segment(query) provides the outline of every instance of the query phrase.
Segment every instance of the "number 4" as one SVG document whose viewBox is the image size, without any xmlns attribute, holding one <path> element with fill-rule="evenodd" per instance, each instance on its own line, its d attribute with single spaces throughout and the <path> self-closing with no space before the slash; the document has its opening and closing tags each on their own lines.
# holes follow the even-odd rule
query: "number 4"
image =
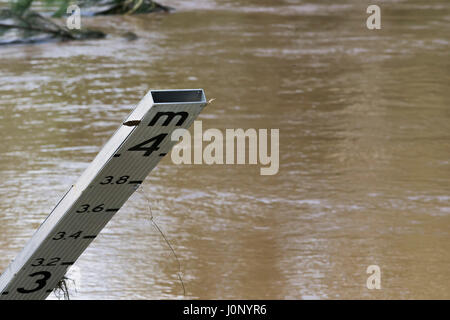
<svg viewBox="0 0 450 320">
<path fill-rule="evenodd" d="M 155 151 L 159 150 L 159 146 L 164 139 L 167 135 L 166 133 L 163 133 L 141 143 L 127 150 L 132 151 L 145 151 L 144 155 L 142 156 L 149 156 L 151 155 L 153 151 Z M 143 147 L 146 145 L 152 142 L 152 143 L 149 147 Z"/>
</svg>

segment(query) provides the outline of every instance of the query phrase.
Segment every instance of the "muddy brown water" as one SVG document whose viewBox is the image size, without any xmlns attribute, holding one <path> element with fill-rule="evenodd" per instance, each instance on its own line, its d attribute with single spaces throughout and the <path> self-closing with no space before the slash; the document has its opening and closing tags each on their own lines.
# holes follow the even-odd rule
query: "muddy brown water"
<svg viewBox="0 0 450 320">
<path fill-rule="evenodd" d="M 280 128 L 280 170 L 276 176 L 261 176 L 256 165 L 174 165 L 168 155 L 76 263 L 76 299 L 150 299 L 183 298 L 176 261 L 162 238 L 152 225 L 144 193 L 151 199 L 154 218 L 170 240 L 180 260 L 187 298 L 216 298 L 295 299 L 450 298 L 450 61 L 449 57 L 450 13 L 448 1 L 379 1 L 382 12 L 382 30 L 372 31 L 365 27 L 367 2 L 361 1 L 261 1 L 166 1 L 162 2 L 179 9 L 174 14 L 84 18 L 81 24 L 110 32 L 106 40 L 0 47 L 0 128 L 2 135 L 0 154 L 0 269 L 4 271 L 72 183 L 77 179 L 124 118 L 150 88 L 204 88 L 208 98 L 217 99 L 201 113 L 204 128 Z M 381 290 L 366 289 L 366 267 L 377 264 L 381 270 Z M 127 30 L 136 33 L 140 39 L 130 42 L 120 36 Z"/>
</svg>

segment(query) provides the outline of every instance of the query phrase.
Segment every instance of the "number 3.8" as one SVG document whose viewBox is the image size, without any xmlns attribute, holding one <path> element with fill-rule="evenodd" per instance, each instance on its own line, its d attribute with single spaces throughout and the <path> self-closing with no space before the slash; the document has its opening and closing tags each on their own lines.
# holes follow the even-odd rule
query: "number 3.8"
<svg viewBox="0 0 450 320">
<path fill-rule="evenodd" d="M 106 179 L 99 183 L 102 185 L 113 184 L 123 184 L 127 182 L 130 177 L 131 176 L 124 175 L 126 176 L 121 176 L 117 181 L 113 182 L 114 178 L 113 176 L 107 176 L 104 178 Z"/>
</svg>

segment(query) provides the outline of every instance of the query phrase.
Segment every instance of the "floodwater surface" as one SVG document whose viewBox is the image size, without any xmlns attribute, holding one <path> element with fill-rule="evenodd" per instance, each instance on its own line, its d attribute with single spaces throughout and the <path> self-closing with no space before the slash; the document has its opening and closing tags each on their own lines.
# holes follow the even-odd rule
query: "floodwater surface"
<svg viewBox="0 0 450 320">
<path fill-rule="evenodd" d="M 78 178 L 118 126 L 149 89 L 204 88 L 207 98 L 216 100 L 199 115 L 204 128 L 280 129 L 280 169 L 277 175 L 260 176 L 260 165 L 175 165 L 168 154 L 74 265 L 72 275 L 75 282 L 72 298 L 77 299 L 303 299 L 450 298 L 450 61 L 449 57 L 450 11 L 449 1 L 380 1 L 382 30 L 367 30 L 366 23 L 368 1 L 305 1 L 231 0 L 173 1 L 160 1 L 178 9 L 171 14 L 82 18 L 82 25 L 109 32 L 105 40 L 0 47 L 0 272 L 8 266 L 63 195 Z M 146 197 L 150 200 L 154 220 L 167 236 L 179 258 L 186 295 L 178 278 L 178 264 L 162 236 L 153 225 Z M 378 265 L 381 270 L 381 290 L 367 290 L 367 266 Z M 139 38 L 131 42 L 122 36 L 127 30 L 136 33 Z"/>
</svg>

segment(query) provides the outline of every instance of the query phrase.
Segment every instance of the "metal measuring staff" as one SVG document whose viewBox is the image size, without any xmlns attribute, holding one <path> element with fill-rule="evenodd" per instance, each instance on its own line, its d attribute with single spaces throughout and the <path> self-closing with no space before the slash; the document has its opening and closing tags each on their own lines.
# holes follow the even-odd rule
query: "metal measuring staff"
<svg viewBox="0 0 450 320">
<path fill-rule="evenodd" d="M 45 299 L 53 290 L 69 269 L 114 215 L 135 191 L 150 172 L 171 149 L 176 142 L 171 140 L 171 133 L 177 128 L 188 128 L 207 104 L 205 95 L 202 89 L 190 89 L 186 90 L 150 90 L 106 144 L 79 179 L 62 198 L 20 253 L 0 277 L 0 299 Z"/>
</svg>

